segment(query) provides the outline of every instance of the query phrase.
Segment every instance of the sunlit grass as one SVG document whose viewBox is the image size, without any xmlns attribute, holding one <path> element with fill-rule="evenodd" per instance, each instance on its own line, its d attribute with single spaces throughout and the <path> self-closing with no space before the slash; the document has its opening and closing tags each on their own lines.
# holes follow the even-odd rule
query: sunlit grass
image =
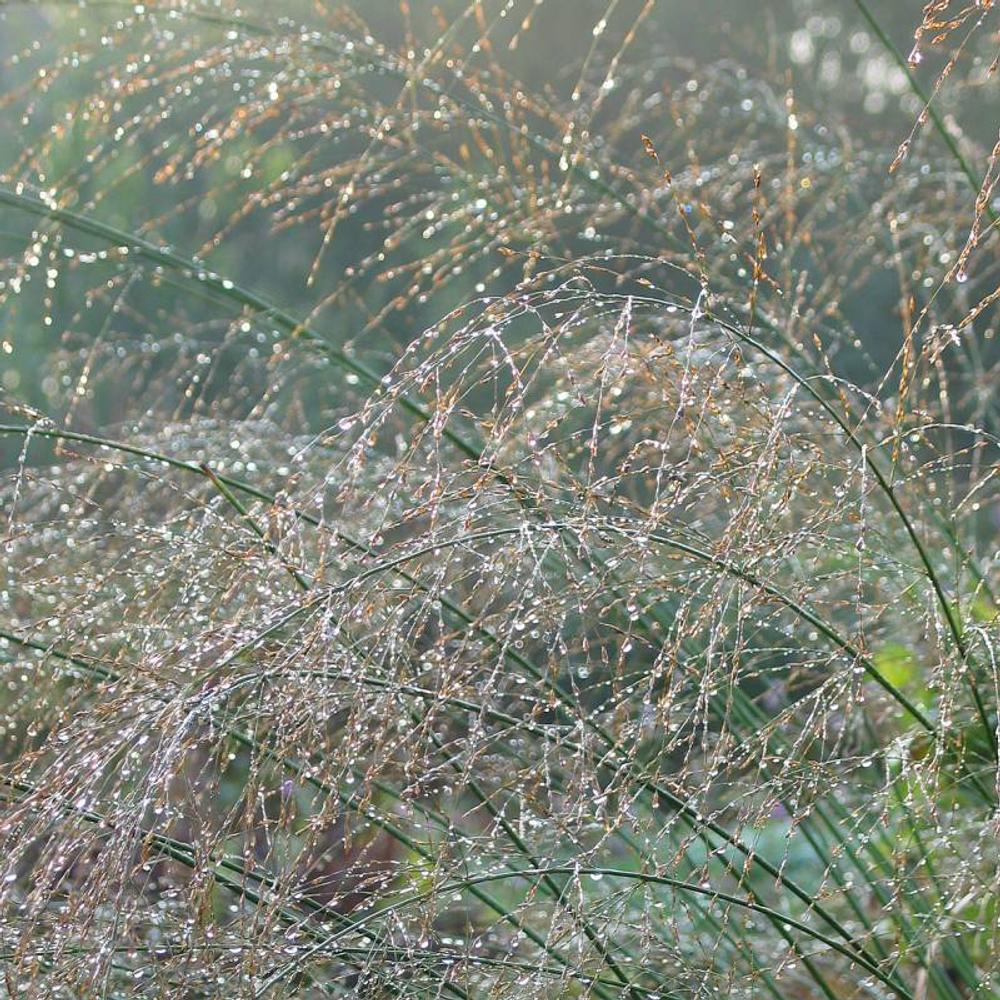
<svg viewBox="0 0 1000 1000">
<path fill-rule="evenodd" d="M 991 540 L 997 437 L 990 322 L 996 266 L 966 231 L 991 205 L 968 206 L 975 162 L 938 116 L 917 157 L 860 141 L 838 108 L 804 107 L 791 88 L 735 66 L 637 54 L 655 5 L 611 3 L 592 27 L 570 93 L 518 84 L 511 67 L 542 35 L 550 3 L 461 4 L 448 20 L 402 5 L 385 42 L 348 7 L 275 10 L 175 4 L 48 6 L 51 36 L 19 53 L 2 111 L 26 136 L 0 167 L 2 337 L 16 380 L 4 383 L 1 620 L 0 994 L 33 996 L 880 997 L 962 999 L 996 994 L 996 547 Z M 877 306 L 881 339 L 866 344 L 854 324 Z M 877 39 L 890 42 L 873 6 L 857 3 Z"/>
</svg>

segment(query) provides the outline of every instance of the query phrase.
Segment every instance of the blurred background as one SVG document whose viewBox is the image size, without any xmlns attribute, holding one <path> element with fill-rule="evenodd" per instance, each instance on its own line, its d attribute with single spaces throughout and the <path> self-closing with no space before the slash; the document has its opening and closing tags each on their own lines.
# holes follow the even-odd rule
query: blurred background
<svg viewBox="0 0 1000 1000">
<path fill-rule="evenodd" d="M 328 343 L 359 353 L 376 372 L 387 371 L 408 343 L 458 305 L 485 294 L 507 294 L 525 274 L 522 252 L 569 256 L 598 251 L 659 253 L 661 236 L 628 216 L 645 211 L 686 244 L 671 198 L 682 189 L 722 237 L 750 229 L 751 166 L 764 164 L 765 221 L 772 257 L 785 248 L 784 310 L 794 287 L 814 288 L 807 258 L 838 256 L 838 287 L 818 289 L 813 314 L 837 326 L 826 339 L 844 377 L 877 387 L 901 349 L 901 302 L 919 310 L 963 245 L 976 196 L 929 124 L 894 177 L 887 168 L 920 114 L 923 103 L 855 0 L 612 0 L 527 0 L 488 4 L 361 0 L 346 4 L 283 3 L 245 17 L 225 5 L 5 4 L 0 8 L 0 172 L 3 186 L 57 203 L 183 255 L 306 320 Z M 244 418 L 266 398 L 268 372 L 241 369 L 273 334 L 255 318 L 246 344 L 228 328 L 240 304 L 167 300 L 148 269 L 107 255 L 107 239 L 55 236 L 39 245 L 40 219 L 8 205 L 0 208 L 2 401 L 100 432 L 197 413 Z M 991 33 L 980 31 L 962 53 L 934 105 L 977 177 L 982 176 L 1000 117 Z M 913 234 L 928 259 L 912 294 L 902 290 L 891 244 L 892 201 L 903 196 L 937 203 L 938 228 Z M 911 0 L 872 0 L 870 7 L 900 53 L 909 53 L 921 6 Z M 323 428 L 359 399 L 323 401 L 299 371 L 300 430 Z M 937 48 L 926 44 L 914 78 L 929 91 L 956 47 L 952 38 Z M 552 190 L 534 203 L 516 174 L 527 158 L 532 182 Z M 277 39 L 269 59 L 241 43 L 270 33 Z M 212 372 L 191 391 L 190 372 L 202 357 Z M 291 405 L 286 392 L 267 413 L 283 421 Z M 0 442 L 2 462 L 17 460 L 19 442 Z M 426 75 L 427 89 L 406 91 L 407 75 Z M 975 276 L 981 293 L 990 281 L 984 255 Z M 447 93 L 460 101 L 444 114 L 432 105 Z M 305 95 L 304 80 L 325 79 L 330 87 Z M 166 397 L 158 377 L 169 369 L 178 375 Z M 782 193 L 802 196 L 793 221 Z M 747 297 L 747 279 L 734 274 L 734 296 Z M 650 136 L 662 163 L 653 164 L 641 136 Z M 661 166 L 678 180 L 673 192 L 661 183 Z M 194 58 L 207 39 L 215 55 Z M 988 358 L 976 370 L 979 395 Z"/>
</svg>

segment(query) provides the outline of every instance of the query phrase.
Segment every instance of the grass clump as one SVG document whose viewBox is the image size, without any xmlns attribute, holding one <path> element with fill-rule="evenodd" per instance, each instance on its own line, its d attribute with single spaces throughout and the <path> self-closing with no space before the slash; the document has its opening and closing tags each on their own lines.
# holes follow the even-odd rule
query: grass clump
<svg viewBox="0 0 1000 1000">
<path fill-rule="evenodd" d="M 917 132 L 902 159 L 891 142 L 862 144 L 845 109 L 806 101 L 779 74 L 681 57 L 647 42 L 661 15 L 652 3 L 599 8 L 570 80 L 526 82 L 560 29 L 559 2 L 392 9 L 383 40 L 357 6 L 260 8 L 168 3 L 4 8 L 9 25 L 45 12 L 47 30 L 12 56 L 2 111 L 26 136 L 0 167 L 5 374 L 0 756 L 0 994 L 45 997 L 855 997 L 958 1000 L 996 995 L 997 555 L 992 540 L 997 434 L 988 226 L 967 239 L 969 172 L 982 152 Z"/>
</svg>

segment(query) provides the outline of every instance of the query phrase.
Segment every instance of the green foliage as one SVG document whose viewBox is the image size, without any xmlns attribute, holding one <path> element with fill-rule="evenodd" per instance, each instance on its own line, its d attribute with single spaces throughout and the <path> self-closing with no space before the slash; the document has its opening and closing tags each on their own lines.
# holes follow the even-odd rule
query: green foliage
<svg viewBox="0 0 1000 1000">
<path fill-rule="evenodd" d="M 768 35 L 752 15 L 724 59 L 663 47 L 662 37 L 711 39 L 707 6 L 568 0 L 314 6 L 106 2 L 1 8 L 12 42 L 0 115 L 24 137 L 0 161 L 3 565 L 0 569 L 0 997 L 565 997 L 986 998 L 1000 993 L 997 965 L 997 433 L 993 291 L 1000 277 L 988 247 L 995 159 L 955 127 L 967 87 L 980 87 L 992 4 L 928 6 L 909 62 L 899 55 L 873 6 L 767 3 Z M 908 142 L 865 131 L 890 98 L 918 124 Z M 928 89 L 916 65 L 943 52 L 941 85 Z M 555 56 L 574 51 L 571 75 L 556 73 Z"/>
</svg>

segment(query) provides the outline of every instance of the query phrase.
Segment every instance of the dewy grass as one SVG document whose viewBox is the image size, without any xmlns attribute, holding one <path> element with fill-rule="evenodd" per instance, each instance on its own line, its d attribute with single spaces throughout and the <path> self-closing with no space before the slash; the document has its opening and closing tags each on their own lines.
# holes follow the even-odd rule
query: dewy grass
<svg viewBox="0 0 1000 1000">
<path fill-rule="evenodd" d="M 24 34 L 31 7 L 3 6 L 18 47 L 1 111 L 25 136 L 0 164 L 2 356 L 9 359 L 0 442 L 7 442 L 0 579 L 1 994 L 46 996 L 695 997 L 986 997 L 996 994 L 996 705 L 996 555 L 987 520 L 997 501 L 989 281 L 997 269 L 979 254 L 974 294 L 952 274 L 973 153 L 901 163 L 826 95 L 734 63 L 703 64 L 659 49 L 671 17 L 651 4 L 600 3 L 583 31 L 573 92 L 526 81 L 569 30 L 561 3 L 456 2 L 438 10 L 405 4 L 377 29 L 364 23 L 367 4 L 239 10 L 227 5 L 49 5 L 45 32 Z M 829 22 L 805 17 L 778 33 L 791 55 L 822 43 Z"/>
</svg>

